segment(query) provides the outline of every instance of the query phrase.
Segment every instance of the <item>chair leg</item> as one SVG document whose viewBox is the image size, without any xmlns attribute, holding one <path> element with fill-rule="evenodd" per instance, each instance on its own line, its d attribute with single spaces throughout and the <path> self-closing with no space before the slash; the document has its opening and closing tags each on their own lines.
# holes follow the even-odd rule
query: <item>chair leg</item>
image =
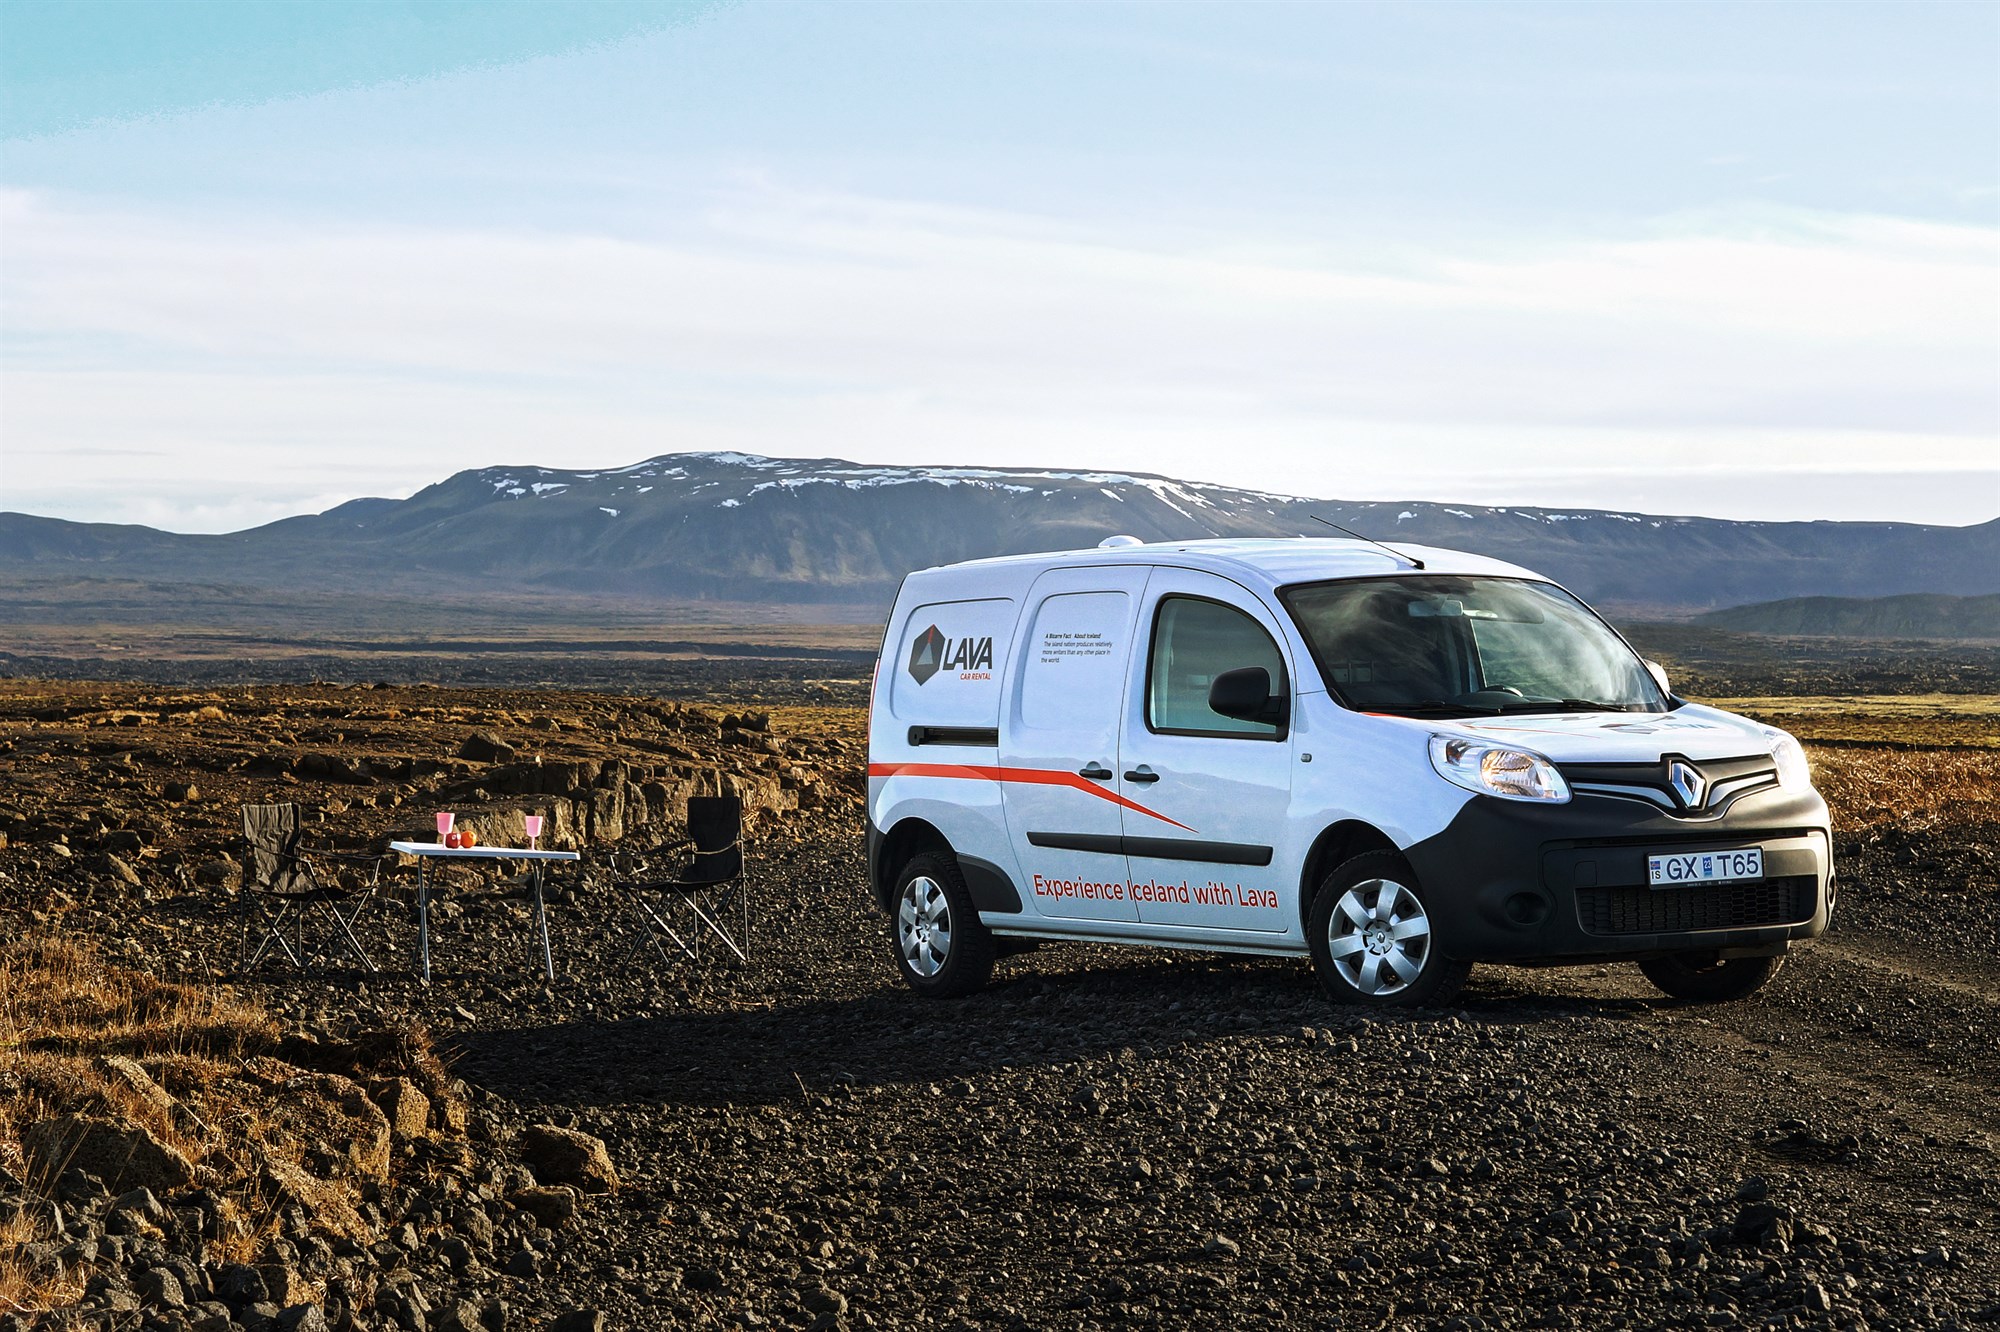
<svg viewBox="0 0 2000 1332">
<path fill-rule="evenodd" d="M 343 915 L 343 925 L 351 931 L 358 923 L 362 915 L 374 901 L 379 891 L 379 880 L 369 884 L 365 892 L 361 893 L 355 900 L 352 910 Z M 339 914 L 338 904 L 334 904 L 333 909 Z"/>
<path fill-rule="evenodd" d="M 748 965 L 747 946 L 747 913 L 745 917 L 746 922 L 745 947 L 740 947 L 727 931 L 701 904 L 694 896 L 688 896 L 687 901 L 688 908 L 695 914 L 711 933 L 741 961 Z"/>
<path fill-rule="evenodd" d="M 351 928 L 349 919 L 342 914 L 336 903 L 326 902 L 320 904 L 331 918 L 347 947 L 369 972 L 374 972 L 378 969 L 368 956 Z"/>
<path fill-rule="evenodd" d="M 671 965 L 672 960 L 667 954 L 658 935 L 663 934 L 674 943 L 686 957 L 698 960 L 699 954 L 697 948 L 693 947 L 635 891 L 628 895 L 634 916 L 638 921 L 646 938 L 660 955 L 662 962 Z M 634 951 L 638 951 L 639 945 L 635 940 Z"/>
<path fill-rule="evenodd" d="M 300 946 L 296 951 L 285 936 L 285 930 L 294 911 L 291 905 L 279 907 L 275 917 L 267 918 L 253 905 L 250 913 L 246 913 L 245 946 L 247 951 L 252 931 L 261 926 L 265 931 L 254 952 L 240 968 L 245 975 L 254 970 L 274 942 L 294 968 L 301 971 L 305 970 L 302 922 L 303 910 L 299 909 L 297 913 L 301 918 Z"/>
</svg>

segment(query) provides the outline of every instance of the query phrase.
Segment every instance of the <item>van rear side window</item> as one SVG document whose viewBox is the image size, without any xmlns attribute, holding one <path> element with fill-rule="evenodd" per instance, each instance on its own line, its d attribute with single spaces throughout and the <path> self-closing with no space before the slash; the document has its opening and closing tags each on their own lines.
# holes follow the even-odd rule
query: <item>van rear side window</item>
<svg viewBox="0 0 2000 1332">
<path fill-rule="evenodd" d="M 1011 598 L 929 603 L 914 608 L 902 624 L 892 660 L 891 711 L 899 720 L 921 726 L 996 727 L 999 719 L 1000 673 L 1006 660 L 1017 606 Z"/>
</svg>

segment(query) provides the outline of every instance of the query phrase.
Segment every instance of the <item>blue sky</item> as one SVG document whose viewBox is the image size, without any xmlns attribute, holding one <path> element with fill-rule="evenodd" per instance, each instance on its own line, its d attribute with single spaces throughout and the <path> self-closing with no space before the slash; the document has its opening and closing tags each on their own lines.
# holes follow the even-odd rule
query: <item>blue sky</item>
<svg viewBox="0 0 2000 1332">
<path fill-rule="evenodd" d="M 1617 5 L 121 4 L 3 2 L 0 40 L 0 506 L 60 516 L 222 531 L 366 494 L 405 494 L 456 469 L 504 462 L 609 467 L 668 450 L 711 447 L 868 460 L 1136 468 L 1312 495 L 1633 508 L 1746 517 L 1881 517 L 1964 523 L 2000 516 L 2000 12 L 1989 5 Z"/>
</svg>

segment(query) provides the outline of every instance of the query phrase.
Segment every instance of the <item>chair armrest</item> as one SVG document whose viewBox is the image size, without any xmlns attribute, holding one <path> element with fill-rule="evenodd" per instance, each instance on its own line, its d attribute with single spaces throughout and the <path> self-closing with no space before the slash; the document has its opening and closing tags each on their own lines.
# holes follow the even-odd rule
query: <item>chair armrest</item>
<svg viewBox="0 0 2000 1332">
<path fill-rule="evenodd" d="M 330 862 L 343 865 L 366 866 L 370 869 L 369 882 L 379 882 L 384 864 L 393 859 L 389 853 L 374 854 L 342 852 L 301 847 L 289 859 L 295 864 L 310 873 L 315 862 Z"/>
<path fill-rule="evenodd" d="M 642 851 L 616 850 L 610 853 L 610 861 L 614 873 L 620 877 L 629 878 L 643 871 L 643 861 L 650 857 L 681 852 L 693 845 L 690 839 L 682 838 L 672 841 L 659 843 Z"/>
</svg>

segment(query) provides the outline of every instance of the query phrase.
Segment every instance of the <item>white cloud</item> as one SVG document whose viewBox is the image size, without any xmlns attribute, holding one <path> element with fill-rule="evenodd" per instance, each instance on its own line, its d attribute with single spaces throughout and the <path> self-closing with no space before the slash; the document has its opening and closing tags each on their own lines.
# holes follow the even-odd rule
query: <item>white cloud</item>
<svg viewBox="0 0 2000 1332">
<path fill-rule="evenodd" d="M 1305 247 L 1280 234 L 1166 244 L 1010 215 L 854 198 L 807 197 L 741 186 L 651 239 L 498 230 L 445 230 L 134 212 L 18 190 L 1 196 L 5 505 L 70 515 L 156 513 L 166 496 L 177 528 L 221 526 L 284 498 L 405 492 L 457 468 L 506 461 L 608 466 L 669 449 L 711 447 L 895 461 L 1087 464 L 1152 470 L 1330 496 L 1470 498 L 1474 478 L 1543 477 L 1578 504 L 1577 484 L 1601 477 L 1604 505 L 1663 467 L 1750 473 L 1989 470 L 2000 413 L 2000 232 L 1868 217 L 1757 213 L 1673 217 L 1628 236 L 1499 239 L 1476 252 Z M 1772 516 L 1792 516 L 1787 495 L 1765 484 Z M 138 451 L 107 468 L 85 449 Z"/>
</svg>

